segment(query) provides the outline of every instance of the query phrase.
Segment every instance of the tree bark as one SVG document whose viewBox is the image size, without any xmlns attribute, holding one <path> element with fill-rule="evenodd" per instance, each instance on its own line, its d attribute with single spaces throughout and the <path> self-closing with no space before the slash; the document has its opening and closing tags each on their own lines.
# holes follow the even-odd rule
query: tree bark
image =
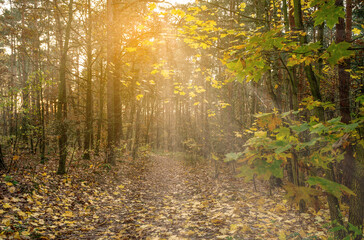
<svg viewBox="0 0 364 240">
<path fill-rule="evenodd" d="M 69 46 L 70 35 L 71 27 L 73 16 L 73 0 L 70 0 L 68 7 L 68 18 L 63 45 L 61 47 L 61 55 L 59 71 L 59 87 L 58 100 L 57 119 L 58 123 L 59 153 L 59 159 L 58 174 L 65 174 L 66 172 L 67 145 L 67 98 L 66 69 L 67 57 Z M 61 28 L 60 21 L 59 21 L 59 28 Z M 54 3 L 57 4 L 57 1 Z"/>
<path fill-rule="evenodd" d="M 86 124 L 84 144 L 84 159 L 90 159 L 90 155 L 91 147 L 92 143 L 91 142 L 93 131 L 93 107 L 92 100 L 93 102 L 92 93 L 92 63 L 93 59 L 92 54 L 92 29 L 91 0 L 88 0 L 87 3 L 87 31 L 86 41 L 87 41 L 86 45 L 87 59 L 87 69 L 86 80 L 87 84 L 86 97 Z"/>
<path fill-rule="evenodd" d="M 114 45 L 114 33 L 113 29 L 114 25 L 114 0 L 107 0 L 107 70 L 106 68 L 107 74 L 107 125 L 108 129 L 107 142 L 107 157 L 106 162 L 113 165 L 115 164 L 114 149 L 115 140 L 114 127 L 114 73 L 115 67 L 114 56 L 115 52 Z"/>
</svg>

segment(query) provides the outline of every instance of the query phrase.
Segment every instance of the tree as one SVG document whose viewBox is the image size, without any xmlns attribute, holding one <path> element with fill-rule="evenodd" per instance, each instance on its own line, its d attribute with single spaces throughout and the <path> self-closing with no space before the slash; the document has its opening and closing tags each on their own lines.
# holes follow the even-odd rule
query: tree
<svg viewBox="0 0 364 240">
<path fill-rule="evenodd" d="M 65 33 L 63 37 L 62 32 L 62 25 L 59 13 L 56 13 L 56 18 L 58 33 L 58 39 L 60 48 L 60 52 L 61 56 L 59 64 L 59 86 L 57 116 L 58 125 L 59 145 L 59 159 L 58 174 L 66 174 L 67 145 L 67 84 L 66 79 L 67 65 L 67 59 L 69 48 L 70 37 L 72 20 L 73 20 L 73 0 L 70 0 L 68 4 L 68 17 L 65 28 Z M 55 8 L 59 8 L 57 0 L 54 1 Z"/>
<path fill-rule="evenodd" d="M 85 153 L 84 154 L 84 159 L 90 159 L 90 152 L 92 144 L 91 141 L 93 133 L 93 112 L 92 81 L 92 65 L 93 61 L 92 50 L 92 23 L 91 4 L 91 0 L 88 0 L 86 4 L 87 4 L 87 23 L 86 38 L 87 66 L 86 83 L 87 81 L 86 100 L 86 126 L 85 130 L 84 149 Z"/>
</svg>

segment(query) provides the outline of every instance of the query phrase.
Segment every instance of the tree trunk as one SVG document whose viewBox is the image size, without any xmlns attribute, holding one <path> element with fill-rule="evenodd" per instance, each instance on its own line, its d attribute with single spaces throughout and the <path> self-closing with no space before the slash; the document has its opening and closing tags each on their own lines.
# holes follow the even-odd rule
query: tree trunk
<svg viewBox="0 0 364 240">
<path fill-rule="evenodd" d="M 107 74 L 107 125 L 108 129 L 107 142 L 107 157 L 106 162 L 115 165 L 114 148 L 115 141 L 114 126 L 114 72 L 115 66 L 114 59 L 113 55 L 115 54 L 114 43 L 114 33 L 113 29 L 114 25 L 114 0 L 107 0 L 107 70 L 106 68 Z"/>
<path fill-rule="evenodd" d="M 92 41 L 92 30 L 91 7 L 91 0 L 87 0 L 87 10 L 88 14 L 87 19 L 87 34 L 86 38 L 87 44 L 86 42 L 87 62 L 87 69 L 86 80 L 87 84 L 86 97 L 86 124 L 84 144 L 84 154 L 83 159 L 90 159 L 91 142 L 91 138 L 93 133 L 93 111 L 92 100 L 93 102 L 92 95 Z"/>
<path fill-rule="evenodd" d="M 321 95 L 320 90 L 319 82 L 314 73 L 311 64 L 304 66 L 305 73 L 310 85 L 311 93 L 315 100 L 321 101 L 322 99 Z M 331 194 L 328 194 L 328 198 L 327 196 L 330 212 L 331 220 L 336 222 L 342 225 L 343 221 L 341 215 L 339 206 L 339 202 L 337 198 Z M 296 30 L 304 31 L 304 28 L 302 16 L 301 1 L 299 0 L 294 0 L 294 14 L 295 26 Z M 315 108 L 315 113 L 322 122 L 324 119 L 324 113 L 323 108 Z M 334 168 L 330 167 L 326 174 L 330 181 L 334 176 L 333 169 Z M 301 34 L 300 39 L 300 44 L 302 45 L 307 44 L 307 39 L 306 35 L 302 36 Z M 336 233 L 338 237 L 342 238 L 344 233 L 343 231 L 339 231 Z"/>
<path fill-rule="evenodd" d="M 59 138 L 59 159 L 58 174 L 65 174 L 66 172 L 67 145 L 67 122 L 66 124 L 67 116 L 67 101 L 66 74 L 66 70 L 67 56 L 69 47 L 70 33 L 73 16 L 73 0 L 70 0 L 68 7 L 68 19 L 67 23 L 63 46 L 62 47 L 59 71 L 59 89 L 58 100 L 57 119 L 59 126 L 58 132 Z M 61 28 L 61 24 L 57 27 Z M 57 4 L 57 1 L 54 2 Z"/>
<path fill-rule="evenodd" d="M 343 176 L 344 184 L 354 190 L 356 196 L 350 196 L 349 205 L 349 222 L 355 226 L 362 230 L 364 218 L 364 181 L 363 152 L 363 147 L 359 144 L 356 148 L 357 152 L 357 160 L 354 159 L 354 149 L 352 145 L 347 146 L 343 162 Z M 350 70 L 350 58 L 338 64 L 339 93 L 340 103 L 340 113 L 342 122 L 348 124 L 351 122 L 350 99 L 350 90 L 351 86 L 350 81 L 350 73 L 346 70 Z M 339 21 L 336 25 L 336 43 L 346 41 L 350 42 L 352 33 L 351 29 L 352 25 L 352 0 L 346 0 L 346 24 L 344 18 L 339 18 Z M 336 0 L 335 4 L 340 7 L 344 7 L 344 3 L 343 0 Z M 358 236 L 354 239 L 361 239 L 362 236 Z"/>
<path fill-rule="evenodd" d="M 103 68 L 102 59 L 100 62 L 100 66 L 99 85 L 99 115 L 97 123 L 97 127 L 96 144 L 96 154 L 99 154 L 100 147 L 101 141 L 101 134 L 103 121 L 104 97 L 104 83 Z"/>
</svg>

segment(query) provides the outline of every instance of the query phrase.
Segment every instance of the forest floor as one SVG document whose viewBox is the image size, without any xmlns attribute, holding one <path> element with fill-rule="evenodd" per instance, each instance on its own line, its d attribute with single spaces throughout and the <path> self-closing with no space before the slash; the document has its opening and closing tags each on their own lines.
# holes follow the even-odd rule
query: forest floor
<svg viewBox="0 0 364 240">
<path fill-rule="evenodd" d="M 317 213 L 311 212 L 301 214 L 284 199 L 282 189 L 274 189 L 272 197 L 262 181 L 257 184 L 258 191 L 255 191 L 252 185 L 234 177 L 227 168 L 221 168 L 219 176 L 214 178 L 213 169 L 205 164 L 188 164 L 180 157 L 169 154 L 160 155 L 153 154 L 147 159 L 134 161 L 128 158 L 118 163 L 117 167 L 111 168 L 107 165 L 90 161 L 74 163 L 66 176 L 56 176 L 55 168 L 56 164 L 38 165 L 36 169 L 19 171 L 2 175 L 0 179 L 0 239 L 232 239 L 311 239 L 310 236 L 316 236 L 320 239 L 326 239 L 327 231 L 323 226 L 329 219 L 328 210 L 321 210 Z"/>
</svg>

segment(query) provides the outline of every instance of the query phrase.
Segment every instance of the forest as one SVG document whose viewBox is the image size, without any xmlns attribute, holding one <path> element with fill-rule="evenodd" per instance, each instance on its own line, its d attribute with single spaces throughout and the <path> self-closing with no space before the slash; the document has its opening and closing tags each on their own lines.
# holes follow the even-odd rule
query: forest
<svg viewBox="0 0 364 240">
<path fill-rule="evenodd" d="M 224 239 L 229 240 L 252 239 L 307 240 L 316 239 L 363 240 L 364 203 L 364 2 L 359 0 L 87 0 L 0 0 L 0 239 Z"/>
</svg>

